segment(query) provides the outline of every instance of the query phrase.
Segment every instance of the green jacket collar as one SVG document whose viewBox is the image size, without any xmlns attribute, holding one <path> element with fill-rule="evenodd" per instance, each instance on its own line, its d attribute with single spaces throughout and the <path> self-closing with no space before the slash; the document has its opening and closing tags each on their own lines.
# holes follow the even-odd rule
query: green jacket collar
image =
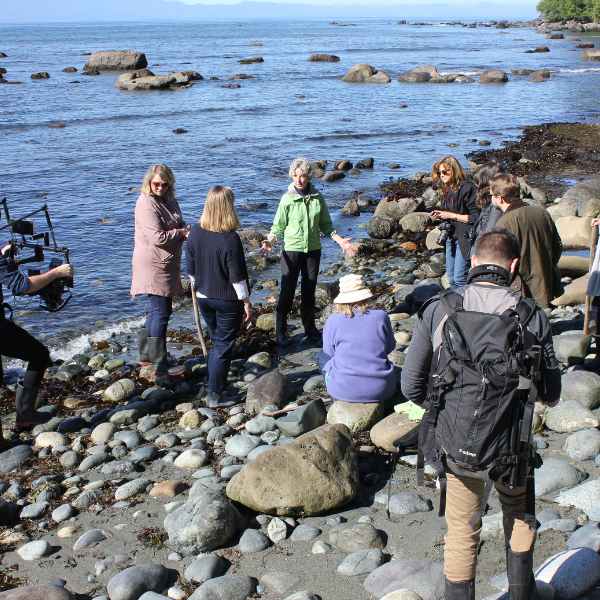
<svg viewBox="0 0 600 600">
<path fill-rule="evenodd" d="M 292 201 L 298 201 L 303 199 L 302 195 L 298 194 L 293 182 L 288 186 L 288 193 Z M 318 190 L 314 186 L 312 183 L 309 183 L 309 191 L 308 196 L 315 196 L 319 194 Z"/>
</svg>

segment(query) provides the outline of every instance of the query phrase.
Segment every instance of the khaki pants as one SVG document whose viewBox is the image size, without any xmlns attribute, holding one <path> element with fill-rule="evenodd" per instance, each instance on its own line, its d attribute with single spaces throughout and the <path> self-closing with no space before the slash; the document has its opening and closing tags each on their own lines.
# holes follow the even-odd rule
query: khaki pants
<svg viewBox="0 0 600 600">
<path fill-rule="evenodd" d="M 445 537 L 444 572 L 447 579 L 452 582 L 464 582 L 474 579 L 477 562 L 477 551 L 481 530 L 481 518 L 473 529 L 467 523 L 480 508 L 485 482 L 481 480 L 460 476 L 447 472 L 447 493 L 446 516 L 448 532 Z M 527 552 L 533 547 L 536 537 L 536 528 L 524 522 L 525 514 L 525 488 L 517 488 L 511 491 L 500 484 L 495 484 L 502 508 L 506 546 L 514 552 Z"/>
</svg>

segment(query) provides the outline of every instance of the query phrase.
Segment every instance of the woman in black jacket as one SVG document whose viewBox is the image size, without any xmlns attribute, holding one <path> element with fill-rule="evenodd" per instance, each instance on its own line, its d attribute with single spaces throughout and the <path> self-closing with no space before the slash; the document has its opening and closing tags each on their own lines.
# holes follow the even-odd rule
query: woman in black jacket
<svg viewBox="0 0 600 600">
<path fill-rule="evenodd" d="M 206 380 L 206 403 L 209 408 L 223 408 L 237 404 L 237 399 L 225 397 L 223 393 L 227 380 L 233 349 L 242 321 L 247 322 L 251 315 L 248 277 L 243 248 L 236 230 L 241 226 L 234 205 L 234 195 L 231 189 L 225 186 L 215 186 L 209 192 L 199 223 L 193 226 L 187 239 L 186 252 L 186 265 L 188 274 L 194 278 L 193 292 L 198 298 L 198 304 L 210 335 L 211 345 L 208 361 L 208 376 Z"/>
<path fill-rule="evenodd" d="M 471 245 L 468 238 L 468 234 L 477 221 L 481 210 L 477 204 L 477 187 L 472 181 L 468 180 L 466 174 L 456 159 L 451 156 L 447 156 L 435 162 L 432 172 L 434 183 L 440 187 L 442 193 L 441 210 L 436 210 L 431 213 L 434 219 L 440 219 L 445 222 L 439 227 L 448 234 L 445 244 L 446 256 L 446 268 L 451 290 L 466 284 L 470 265 L 470 253 Z"/>
<path fill-rule="evenodd" d="M 474 253 L 475 243 L 475 239 L 484 232 L 495 227 L 496 223 L 503 214 L 503 212 L 492 204 L 490 188 L 490 179 L 499 173 L 504 173 L 504 169 L 502 165 L 495 161 L 489 161 L 481 165 L 477 173 L 478 188 L 477 203 L 481 210 L 481 212 L 474 229 L 474 239 L 471 239 L 471 257 Z"/>
</svg>

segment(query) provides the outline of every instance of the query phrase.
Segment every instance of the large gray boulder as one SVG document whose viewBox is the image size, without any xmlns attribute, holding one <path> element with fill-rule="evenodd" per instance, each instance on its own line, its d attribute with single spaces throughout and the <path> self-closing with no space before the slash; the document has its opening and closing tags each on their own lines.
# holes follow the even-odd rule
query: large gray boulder
<svg viewBox="0 0 600 600">
<path fill-rule="evenodd" d="M 431 79 L 440 77 L 439 73 L 434 65 L 425 65 L 423 66 L 417 67 L 408 71 L 401 73 L 398 78 L 398 82 L 415 83 L 423 83 L 427 82 Z"/>
<path fill-rule="evenodd" d="M 600 179 L 587 179 L 568 189 L 563 195 L 562 203 L 576 207 L 578 217 L 579 216 L 583 216 L 587 203 L 594 198 L 600 198 Z"/>
<path fill-rule="evenodd" d="M 385 198 L 380 201 L 376 208 L 374 213 L 375 215 L 386 214 L 398 220 L 406 215 L 414 212 L 422 208 L 423 204 L 419 201 L 411 198 L 401 198 L 396 200 Z"/>
<path fill-rule="evenodd" d="M 417 308 L 432 297 L 439 293 L 443 289 L 441 284 L 436 280 L 425 280 L 423 283 L 414 285 L 406 285 L 395 293 L 395 298 L 397 302 L 405 302 Z"/>
<path fill-rule="evenodd" d="M 358 490 L 359 480 L 356 450 L 349 431 L 344 424 L 323 426 L 299 437 L 293 442 L 279 446 L 261 454 L 251 462 L 247 464 L 232 478 L 227 487 L 227 494 L 231 499 L 262 513 L 278 515 L 316 515 L 341 506 L 353 500 Z"/>
<path fill-rule="evenodd" d="M 593 372 L 581 371 L 574 371 L 562 375 L 562 381 L 561 396 L 564 401 L 573 401 L 578 402 L 591 410 L 597 409 L 600 404 L 600 375 Z M 557 337 L 562 337 L 566 334 L 564 334 Z"/>
<path fill-rule="evenodd" d="M 577 548 L 559 553 L 547 559 L 535 573 L 536 579 L 552 585 L 555 590 L 555 599 L 560 600 L 575 600 L 580 598 L 600 580 L 600 556 L 590 548 Z"/>
<path fill-rule="evenodd" d="M 137 600 L 143 594 L 148 591 L 161 593 L 167 585 L 168 579 L 168 570 L 161 564 L 144 564 L 127 568 L 117 574 L 110 579 L 107 585 L 107 592 L 110 600 Z"/>
<path fill-rule="evenodd" d="M 478 80 L 479 82 L 484 83 L 503 83 L 508 81 L 508 77 L 504 71 L 496 69 L 489 70 L 484 70 Z"/>
<path fill-rule="evenodd" d="M 553 337 L 553 344 L 556 357 L 559 362 L 566 363 L 572 358 L 582 359 L 586 357 L 589 351 L 591 340 L 591 336 L 587 335 L 580 331 L 569 331 Z M 564 376 L 580 373 L 582 372 L 575 371 Z M 563 376 L 563 392 L 566 388 Z M 568 398 L 563 394 L 563 399 L 577 399 L 575 398 Z"/>
<path fill-rule="evenodd" d="M 86 71 L 91 70 L 105 71 L 108 70 L 134 70 L 147 68 L 148 64 L 144 53 L 136 51 L 102 51 L 91 54 L 84 68 Z"/>
<path fill-rule="evenodd" d="M 554 407 L 546 409 L 546 427 L 551 430 L 560 433 L 572 433 L 579 430 L 597 428 L 600 424 L 600 418 L 582 403 L 576 400 L 564 400 Z"/>
<path fill-rule="evenodd" d="M 395 218 L 386 214 L 378 214 L 371 219 L 367 227 L 367 234 L 374 239 L 390 239 L 397 230 L 397 223 Z"/>
<path fill-rule="evenodd" d="M 188 600 L 245 600 L 254 595 L 256 588 L 254 580 L 249 576 L 243 573 L 232 573 L 220 577 L 214 578 L 200 585 L 189 598 Z"/>
<path fill-rule="evenodd" d="M 586 476 L 585 472 L 577 467 L 559 459 L 555 458 L 545 458 L 542 467 L 536 470 L 535 477 L 535 493 L 536 497 L 545 495 L 566 487 L 570 487 L 582 482 Z"/>
<path fill-rule="evenodd" d="M 0 600 L 75 600 L 75 596 L 70 592 L 64 588 L 58 585 L 46 584 L 39 585 L 25 586 L 5 591 L 0 593 Z"/>
<path fill-rule="evenodd" d="M 572 506 L 581 510 L 587 514 L 590 509 L 600 501 L 600 479 L 595 479 L 581 484 L 568 490 L 562 492 L 556 497 L 555 502 L 562 506 Z"/>
<path fill-rule="evenodd" d="M 600 453 L 600 432 L 596 429 L 588 429 L 579 431 L 569 436 L 565 443 L 564 450 L 574 461 L 594 460 Z"/>
<path fill-rule="evenodd" d="M 187 555 L 193 555 L 219 548 L 233 537 L 235 533 L 246 526 L 245 520 L 230 501 L 217 492 L 206 487 L 200 482 L 196 482 L 190 490 L 187 502 L 165 517 L 164 526 L 169 536 L 169 546 L 175 550 Z"/>
<path fill-rule="evenodd" d="M 276 405 L 281 408 L 290 402 L 295 399 L 295 391 L 292 382 L 278 371 L 272 370 L 264 373 L 251 382 L 248 388 L 246 400 L 246 414 L 251 415 L 260 413 L 265 406 L 272 405 Z"/>
<path fill-rule="evenodd" d="M 441 600 L 444 596 L 444 577 L 442 564 L 428 559 L 399 559 L 387 563 L 376 569 L 365 579 L 364 586 L 366 591 L 377 598 L 381 598 L 387 594 L 402 589 L 409 590 L 420 596 L 424 600 Z"/>
<path fill-rule="evenodd" d="M 404 216 L 400 219 L 399 226 L 405 231 L 416 233 L 424 232 L 427 228 L 432 223 L 432 219 L 429 213 L 424 213 L 416 212 Z"/>
</svg>

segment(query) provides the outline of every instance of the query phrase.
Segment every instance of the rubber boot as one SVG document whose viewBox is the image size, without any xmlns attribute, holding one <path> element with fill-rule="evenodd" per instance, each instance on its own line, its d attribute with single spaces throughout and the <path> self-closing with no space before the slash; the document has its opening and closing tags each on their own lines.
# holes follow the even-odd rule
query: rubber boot
<svg viewBox="0 0 600 600">
<path fill-rule="evenodd" d="M 142 366 L 146 366 L 150 364 L 150 360 L 148 352 L 148 344 L 147 340 L 150 335 L 150 330 L 146 328 L 140 328 L 139 337 L 139 364 Z"/>
<path fill-rule="evenodd" d="M 316 342 L 322 341 L 322 332 L 316 327 L 315 322 L 315 313 L 314 309 L 307 310 L 303 310 L 302 303 L 300 307 L 301 319 L 305 333 L 307 337 Z"/>
<path fill-rule="evenodd" d="M 36 411 L 36 404 L 39 386 L 29 387 L 24 387 L 20 384 L 17 384 L 16 397 L 16 423 L 18 427 L 27 427 L 47 423 L 53 416 L 48 412 Z"/>
<path fill-rule="evenodd" d="M 287 316 L 285 313 L 275 312 L 275 328 L 276 338 L 277 342 L 280 346 L 285 347 L 292 345 L 292 341 L 286 336 L 287 326 Z"/>
<path fill-rule="evenodd" d="M 224 397 L 221 393 L 212 391 L 213 390 L 207 390 L 206 397 L 206 403 L 207 407 L 215 409 L 220 408 L 225 408 L 230 407 L 235 405 L 239 402 L 237 399 L 229 398 Z"/>
<path fill-rule="evenodd" d="M 152 366 L 153 374 L 156 375 L 167 375 L 174 376 L 183 374 L 186 370 L 186 367 L 182 365 L 172 365 L 167 361 L 166 338 L 162 337 L 147 337 L 148 348 L 148 352 Z"/>
<path fill-rule="evenodd" d="M 594 359 L 589 362 L 582 365 L 582 368 L 587 371 L 591 371 L 596 373 L 600 373 L 600 335 L 594 335 L 595 345 L 595 351 L 596 355 Z"/>
<path fill-rule="evenodd" d="M 509 600 L 537 600 L 537 591 L 533 569 L 533 548 L 529 551 L 520 553 L 514 552 L 507 548 L 507 573 L 509 585 Z"/>
<path fill-rule="evenodd" d="M 445 600 L 475 600 L 475 579 L 464 582 L 452 582 L 445 578 Z"/>
</svg>

